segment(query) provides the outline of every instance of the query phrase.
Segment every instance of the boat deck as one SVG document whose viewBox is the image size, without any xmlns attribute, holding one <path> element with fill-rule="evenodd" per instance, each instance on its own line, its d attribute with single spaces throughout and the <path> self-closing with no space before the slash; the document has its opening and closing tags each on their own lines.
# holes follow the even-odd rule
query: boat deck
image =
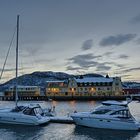
<svg viewBox="0 0 140 140">
<path fill-rule="evenodd" d="M 55 117 L 50 117 L 50 122 L 57 123 L 66 123 L 70 124 L 74 123 L 73 119 L 71 117 L 63 116 L 53 116 Z"/>
</svg>

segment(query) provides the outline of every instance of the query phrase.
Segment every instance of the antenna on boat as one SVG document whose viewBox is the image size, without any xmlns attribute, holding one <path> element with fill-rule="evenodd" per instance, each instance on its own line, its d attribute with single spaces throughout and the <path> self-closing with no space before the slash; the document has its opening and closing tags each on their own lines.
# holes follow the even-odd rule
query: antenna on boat
<svg viewBox="0 0 140 140">
<path fill-rule="evenodd" d="M 18 42 L 19 38 L 19 15 L 17 15 L 17 32 L 16 45 L 16 85 L 15 98 L 16 106 L 17 108 L 18 96 L 18 46 L 19 40 Z"/>
</svg>

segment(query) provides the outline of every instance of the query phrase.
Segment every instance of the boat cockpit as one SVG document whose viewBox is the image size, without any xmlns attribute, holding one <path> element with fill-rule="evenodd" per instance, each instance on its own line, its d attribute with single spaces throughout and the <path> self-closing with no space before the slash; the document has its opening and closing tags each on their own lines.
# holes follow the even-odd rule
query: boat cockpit
<svg viewBox="0 0 140 140">
<path fill-rule="evenodd" d="M 109 115 L 110 117 L 122 119 L 131 119 L 132 117 L 132 116 L 129 110 L 128 106 L 113 105 L 109 105 L 109 106 L 104 104 L 96 108 L 94 109 L 96 110 L 91 111 L 91 114 L 94 115 Z"/>
<path fill-rule="evenodd" d="M 28 106 L 18 106 L 11 110 L 11 112 L 21 112 L 25 115 L 37 116 L 38 115 L 44 116 L 44 113 L 40 105 L 30 105 Z"/>
<path fill-rule="evenodd" d="M 25 109 L 27 107 L 23 106 L 16 106 L 15 108 L 10 111 L 13 112 L 19 112 Z"/>
<path fill-rule="evenodd" d="M 34 107 L 32 108 L 28 107 L 23 110 L 23 114 L 28 115 L 35 116 L 39 115 L 44 116 L 44 113 L 42 109 L 40 108 L 42 107 Z"/>
</svg>

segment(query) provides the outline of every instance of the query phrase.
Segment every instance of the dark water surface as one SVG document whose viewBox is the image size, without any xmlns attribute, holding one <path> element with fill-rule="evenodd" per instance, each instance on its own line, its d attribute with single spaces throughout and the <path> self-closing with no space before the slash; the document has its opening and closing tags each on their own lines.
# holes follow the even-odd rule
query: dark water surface
<svg viewBox="0 0 140 140">
<path fill-rule="evenodd" d="M 0 140 L 140 140 L 140 132 L 111 130 L 97 129 L 76 126 L 73 124 L 65 124 L 51 123 L 45 126 L 30 126 L 8 125 L 0 125 Z M 92 109 L 96 106 L 100 104 L 100 102 L 90 101 L 83 102 L 75 101 L 59 102 L 54 101 L 50 102 L 39 102 L 44 108 L 47 107 L 51 106 L 51 104 L 56 106 L 56 109 L 57 115 L 62 116 L 72 112 L 76 110 L 79 111 L 88 111 Z M 132 102 L 129 106 L 131 112 L 135 118 L 139 121 L 140 121 L 140 103 L 136 102 Z M 0 104 L 0 108 L 4 107 L 13 106 L 14 106 L 14 102 L 7 102 L 1 101 Z M 21 102 L 18 104 L 23 104 L 28 102 Z"/>
</svg>

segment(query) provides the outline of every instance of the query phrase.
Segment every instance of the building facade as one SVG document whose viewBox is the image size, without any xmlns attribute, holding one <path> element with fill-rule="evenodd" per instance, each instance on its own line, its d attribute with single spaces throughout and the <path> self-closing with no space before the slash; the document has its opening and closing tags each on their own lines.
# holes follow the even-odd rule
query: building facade
<svg viewBox="0 0 140 140">
<path fill-rule="evenodd" d="M 52 96 L 50 97 L 55 96 L 69 96 L 69 94 L 67 90 L 68 88 L 68 81 L 66 80 L 61 80 L 59 81 L 47 81 L 46 84 L 47 82 L 46 95 L 48 96 Z"/>
<path fill-rule="evenodd" d="M 123 91 L 124 95 L 129 95 L 136 94 L 140 94 L 140 84 L 138 83 L 133 82 L 129 82 L 127 83 L 123 83 Z"/>
<path fill-rule="evenodd" d="M 40 94 L 40 88 L 36 86 L 19 86 L 17 87 L 18 95 L 19 96 L 39 96 Z M 15 92 L 15 86 L 11 86 L 5 91 L 4 95 L 5 93 L 5 96 L 14 96 Z"/>
<path fill-rule="evenodd" d="M 111 78 L 107 77 L 82 77 L 78 78 L 71 78 L 66 81 L 47 81 L 46 95 L 49 96 L 86 96 L 103 95 L 121 95 L 122 93 L 122 87 L 121 78 L 119 77 L 115 77 Z"/>
</svg>

